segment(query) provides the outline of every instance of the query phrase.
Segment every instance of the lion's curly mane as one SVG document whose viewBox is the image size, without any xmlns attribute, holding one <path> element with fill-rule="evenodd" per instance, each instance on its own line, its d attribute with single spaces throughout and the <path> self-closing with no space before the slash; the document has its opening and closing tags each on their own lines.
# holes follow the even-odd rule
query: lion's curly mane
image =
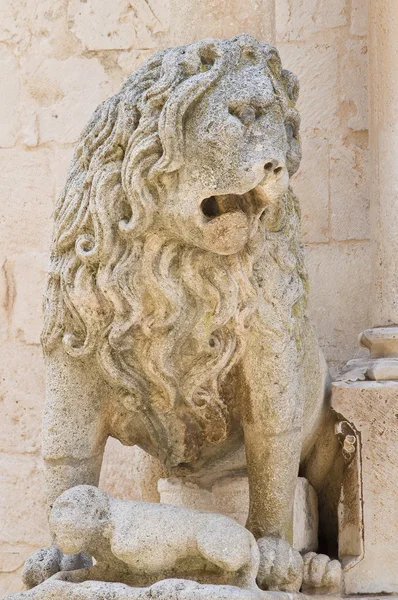
<svg viewBox="0 0 398 600">
<path fill-rule="evenodd" d="M 195 426 L 210 443 L 226 438 L 228 424 L 227 409 L 218 393 L 226 375 L 239 358 L 244 346 L 245 331 L 258 304 L 253 267 L 263 250 L 266 234 L 261 226 L 243 252 L 232 256 L 219 256 L 189 245 L 154 227 L 154 218 L 163 197 L 158 175 L 178 170 L 184 159 L 183 142 L 184 118 L 190 106 L 215 84 L 229 68 L 233 68 L 242 52 L 256 53 L 267 64 L 276 93 L 287 110 L 292 110 L 291 95 L 274 64 L 279 60 L 275 49 L 248 36 L 237 36 L 232 53 L 220 40 L 206 40 L 191 45 L 158 52 L 127 79 L 121 91 L 98 107 L 79 140 L 65 187 L 56 207 L 51 267 L 45 299 L 45 325 L 42 337 L 44 349 L 48 354 L 61 340 L 66 352 L 75 358 L 95 354 L 108 380 L 129 399 L 129 406 L 146 414 L 149 427 L 164 428 L 162 416 L 182 406 Z M 288 201 L 293 208 L 294 218 L 298 218 L 297 206 L 289 193 Z M 204 337 L 202 323 L 209 324 Z M 174 435 L 164 430 L 165 438 Z"/>
</svg>

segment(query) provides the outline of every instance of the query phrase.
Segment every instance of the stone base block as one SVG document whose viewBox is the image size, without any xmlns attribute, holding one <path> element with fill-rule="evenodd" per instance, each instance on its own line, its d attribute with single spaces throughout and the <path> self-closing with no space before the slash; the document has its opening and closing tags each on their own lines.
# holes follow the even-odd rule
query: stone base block
<svg viewBox="0 0 398 600">
<path fill-rule="evenodd" d="M 267 592 L 256 589 L 251 590 L 241 589 L 233 586 L 215 585 L 205 585 L 186 580 L 176 579 L 163 580 L 146 588 L 137 588 L 118 583 L 114 583 L 91 581 L 76 584 L 67 582 L 60 579 L 61 573 L 40 585 L 30 590 L 6 596 L 3 600 L 150 600 L 294 600 L 305 599 L 305 595 L 280 592 Z"/>
</svg>

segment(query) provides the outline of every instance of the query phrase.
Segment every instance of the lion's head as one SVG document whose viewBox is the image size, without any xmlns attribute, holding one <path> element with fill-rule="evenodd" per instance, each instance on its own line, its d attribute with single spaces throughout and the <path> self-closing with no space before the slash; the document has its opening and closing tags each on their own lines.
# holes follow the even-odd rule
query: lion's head
<svg viewBox="0 0 398 600">
<path fill-rule="evenodd" d="M 188 411 L 193 425 L 213 442 L 225 437 L 228 418 L 219 393 L 222 382 L 242 351 L 246 326 L 258 302 L 251 268 L 260 255 L 265 232 L 281 229 L 289 197 L 289 176 L 297 170 L 300 159 L 299 118 L 294 106 L 299 91 L 296 77 L 282 69 L 276 49 L 243 34 L 229 40 L 209 40 L 158 52 L 126 80 L 120 92 L 100 105 L 80 137 L 65 187 L 56 208 L 51 270 L 46 297 L 43 344 L 47 353 L 61 340 L 68 354 L 77 357 L 95 354 L 109 381 L 120 389 L 127 405 L 133 410 L 151 406 L 161 425 L 163 415 L 172 407 Z"/>
</svg>

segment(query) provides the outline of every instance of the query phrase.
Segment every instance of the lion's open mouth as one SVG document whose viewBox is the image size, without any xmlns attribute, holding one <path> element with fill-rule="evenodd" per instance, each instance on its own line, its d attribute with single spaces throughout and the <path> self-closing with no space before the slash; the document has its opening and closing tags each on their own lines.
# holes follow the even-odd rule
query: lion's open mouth
<svg viewBox="0 0 398 600">
<path fill-rule="evenodd" d="M 204 199 L 201 203 L 201 209 L 204 216 L 211 220 L 228 213 L 234 213 L 238 212 L 245 213 L 248 217 L 259 216 L 264 209 L 266 204 L 266 199 L 261 186 L 257 186 L 243 195 L 230 194 L 224 195 L 215 195 Z"/>
<path fill-rule="evenodd" d="M 267 199 L 261 184 L 242 195 L 235 194 L 215 195 L 203 199 L 200 206 L 204 219 L 202 233 L 204 246 L 216 253 L 226 255 L 239 252 L 254 235 L 257 230 L 259 218 L 263 213 L 267 203 Z"/>
</svg>

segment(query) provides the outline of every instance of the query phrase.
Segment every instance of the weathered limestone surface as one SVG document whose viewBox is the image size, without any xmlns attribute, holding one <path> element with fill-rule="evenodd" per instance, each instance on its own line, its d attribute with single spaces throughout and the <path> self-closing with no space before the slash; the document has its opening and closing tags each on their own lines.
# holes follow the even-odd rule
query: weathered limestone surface
<svg viewBox="0 0 398 600">
<path fill-rule="evenodd" d="M 287 0 L 281 0 L 276 3 L 276 30 L 279 41 L 303 41 L 308 39 L 314 34 L 328 29 L 332 29 L 343 26 L 347 24 L 346 4 L 344 0 L 338 0 L 332 3 L 321 3 L 316 0 L 298 0 L 292 3 Z"/>
<path fill-rule="evenodd" d="M 39 431 L 44 394 L 43 369 L 36 337 L 41 327 L 40 299 L 42 292 L 41 256 L 35 266 L 36 276 L 30 276 L 33 261 L 28 253 L 48 253 L 53 204 L 65 181 L 67 167 L 72 154 L 72 145 L 64 142 L 80 133 L 70 107 L 82 125 L 99 101 L 120 87 L 121 81 L 158 48 L 207 36 L 228 36 L 246 30 L 269 42 L 275 37 L 274 3 L 210 2 L 192 3 L 188 1 L 174 3 L 172 19 L 169 3 L 164 1 L 132 2 L 123 13 L 123 3 L 113 3 L 112 15 L 96 2 L 94 14 L 88 14 L 93 3 L 77 3 L 64 0 L 42 0 L 38 3 L 22 0 L 4 0 L 0 8 L 0 39 L 4 44 L 0 63 L 2 80 L 7 82 L 7 92 L 1 98 L 1 133 L 2 199 L 0 207 L 0 378 L 2 384 L 0 406 L 2 448 L 10 469 L 19 469 L 21 455 L 32 457 L 39 452 Z M 334 130 L 312 126 L 311 110 L 307 112 L 304 140 L 305 157 L 299 185 L 294 184 L 302 205 L 306 241 L 310 255 L 311 307 L 313 317 L 321 334 L 320 340 L 329 362 L 341 364 L 355 353 L 357 332 L 369 325 L 369 294 L 362 292 L 362 282 L 368 280 L 369 248 L 366 220 L 360 206 L 365 210 L 368 191 L 366 181 L 367 131 L 353 131 L 347 124 L 356 108 L 348 110 L 341 97 L 363 83 L 340 77 L 338 123 Z M 287 3 L 277 3 L 278 45 L 289 46 L 286 31 L 292 40 L 298 39 L 295 22 L 300 24 L 304 61 L 297 65 L 303 92 L 309 89 L 309 96 L 301 96 L 299 107 L 308 102 L 320 105 L 326 100 L 324 90 L 314 72 L 303 78 L 306 56 L 313 56 L 313 48 L 329 46 L 337 50 L 340 74 L 346 39 L 359 35 L 366 41 L 366 2 L 354 0 L 345 6 L 345 22 L 340 15 L 341 3 L 319 3 L 314 19 L 314 3 L 294 3 L 294 23 L 284 7 Z M 6 519 L 2 519 L 0 543 L 0 594 L 20 588 L 20 566 L 32 550 L 45 542 L 44 506 L 38 501 L 30 512 L 15 506 L 14 483 L 0 488 Z M 100 485 L 117 495 L 138 498 L 147 485 L 136 449 L 108 443 Z M 337 170 L 338 163 L 331 156 L 327 170 L 328 148 L 341 138 L 350 157 L 360 150 L 352 168 Z M 27 503 L 42 495 L 42 476 L 39 470 L 25 484 Z M 324 182 L 335 179 L 329 201 L 323 182 L 319 196 L 311 175 L 304 176 L 309 162 L 312 173 L 324 172 Z M 127 34 L 125 23 L 134 22 L 135 36 L 129 48 L 119 49 Z M 14 325 L 15 282 L 20 293 L 18 323 Z M 353 188 L 353 175 L 364 181 L 362 193 L 356 187 L 342 199 L 342 193 Z M 22 298 L 28 298 L 35 310 L 22 312 Z M 69 65 L 78 64 L 81 82 L 75 80 Z M 114 469 L 122 464 L 129 467 L 131 479 Z M 15 521 L 18 521 L 19 541 L 11 537 Z M 311 152 L 311 138 L 318 140 L 319 152 Z M 63 105 L 65 109 L 61 126 L 56 125 Z M 332 215 L 334 233 L 328 224 L 327 211 Z M 26 340 L 19 332 L 34 332 Z M 65 87 L 59 76 L 69 79 Z M 349 218 L 338 218 L 342 210 Z M 18 265 L 17 282 L 13 266 Z M 78 58 L 79 62 L 68 61 L 69 57 Z M 55 141 L 44 141 L 43 134 Z M 39 533 L 36 522 L 42 523 Z"/>
<path fill-rule="evenodd" d="M 372 327 L 398 325 L 398 264 L 396 259 L 398 248 L 397 198 L 398 176 L 396 168 L 396 162 L 398 154 L 398 124 L 397 115 L 398 107 L 397 90 L 398 86 L 395 77 L 390 77 L 390 73 L 395 72 L 398 65 L 398 42 L 397 38 L 398 22 L 395 3 L 390 0 L 383 0 L 379 2 L 372 0 L 370 4 L 370 45 L 375 51 L 370 58 L 370 72 L 372 76 L 370 83 L 370 138 L 372 142 L 371 163 L 372 167 L 371 200 L 374 251 L 373 270 Z"/>
<path fill-rule="evenodd" d="M 327 243 L 329 239 L 329 229 L 330 211 L 329 204 L 330 184 L 329 180 L 330 158 L 330 150 L 328 142 L 324 137 L 311 137 L 309 138 L 303 138 L 302 147 L 303 156 L 300 168 L 294 179 L 294 188 L 299 198 L 305 198 L 305 205 L 306 209 L 303 213 L 302 218 L 302 234 L 307 243 Z M 311 172 L 311 176 L 307 175 Z"/>
<path fill-rule="evenodd" d="M 15 600 L 66 600 L 151 600 L 155 598 L 159 600 L 202 600 L 293 600 L 306 597 L 298 594 L 245 590 L 233 586 L 215 585 L 203 585 L 192 581 L 172 579 L 161 581 L 146 588 L 135 588 L 119 583 L 107 583 L 90 581 L 78 584 L 66 582 L 55 577 L 48 580 L 38 588 L 34 588 L 30 591 L 18 594 L 13 594 L 3 600 Z"/>
<path fill-rule="evenodd" d="M 369 172 L 367 168 L 368 141 L 367 128 L 367 64 L 368 56 L 365 31 L 349 33 L 348 29 L 358 27 L 358 19 L 366 20 L 366 3 L 352 3 L 350 15 L 346 2 L 321 3 L 309 2 L 289 2 L 276 2 L 276 40 L 282 58 L 300 78 L 301 90 L 298 106 L 302 119 L 304 159 L 303 166 L 295 177 L 302 207 L 304 239 L 308 249 L 308 266 L 311 284 L 310 305 L 322 348 L 333 372 L 339 369 L 350 355 L 347 344 L 351 347 L 351 357 L 357 352 L 357 336 L 363 325 L 369 323 L 370 311 L 369 294 L 361 294 L 361 301 L 357 303 L 357 292 L 370 277 L 363 274 L 370 269 L 371 257 L 369 222 Z"/>
<path fill-rule="evenodd" d="M 0 69 L 5 82 L 7 80 L 7 94 L 2 94 L 0 102 L 0 113 L 3 114 L 11 108 L 10 114 L 8 119 L 1 122 L 0 127 L 0 142 L 2 147 L 13 147 L 17 139 L 20 122 L 17 110 L 20 97 L 20 89 L 21 87 L 16 58 L 8 48 L 3 46 L 0 52 Z"/>
<path fill-rule="evenodd" d="M 372 279 L 369 291 L 372 301 L 369 322 L 373 327 L 366 329 L 360 336 L 360 345 L 368 350 L 368 356 L 350 360 L 338 383 L 333 384 L 332 399 L 333 408 L 347 419 L 346 427 L 351 428 L 351 435 L 346 436 L 343 452 L 355 452 L 355 457 L 347 467 L 343 480 L 339 511 L 339 552 L 344 568 L 345 592 L 351 594 L 389 594 L 398 592 L 398 579 L 396 569 L 398 554 L 396 539 L 397 504 L 396 482 L 398 475 L 397 448 L 398 380 L 397 243 L 396 161 L 398 156 L 396 139 L 397 119 L 397 81 L 391 75 L 397 64 L 397 19 L 395 3 L 386 0 L 369 2 L 370 60 L 370 135 L 371 151 L 369 165 L 371 189 L 371 225 L 373 248 Z M 357 17 L 352 24 L 352 30 L 361 31 L 364 25 Z M 352 44 L 350 49 L 360 58 L 358 45 Z M 351 7 L 355 11 L 359 8 L 355 2 Z"/>
<path fill-rule="evenodd" d="M 43 454 L 52 545 L 33 554 L 26 563 L 22 580 L 33 589 L 58 571 L 73 583 L 95 580 L 140 586 L 153 584 L 164 578 L 184 577 L 205 584 L 232 584 L 239 588 L 296 592 L 300 590 L 334 592 L 341 588 L 340 562 L 310 551 L 303 557 L 294 546 L 294 504 L 297 496 L 296 524 L 305 519 L 308 531 L 295 533 L 302 552 L 317 547 L 317 516 L 309 507 L 319 501 L 320 532 L 333 553 L 337 545 L 337 507 L 339 479 L 335 472 L 341 452 L 334 429 L 336 418 L 328 403 L 328 373 L 307 312 L 308 281 L 300 235 L 300 209 L 289 182 L 301 162 L 298 109 L 298 79 L 282 67 L 277 49 L 246 34 L 227 39 L 208 39 L 156 53 L 124 81 L 121 91 L 99 105 L 79 139 L 64 188 L 55 207 L 51 260 L 44 305 L 45 322 L 41 339 L 46 359 L 47 381 L 43 425 Z M 227 517 L 170 505 L 117 500 L 98 490 L 105 444 L 110 436 L 129 446 L 139 446 L 161 463 L 166 474 L 213 490 L 215 497 L 228 493 L 227 479 L 246 474 L 249 486 L 246 528 Z M 296 494 L 299 469 L 309 482 Z"/>
<path fill-rule="evenodd" d="M 126 81 L 121 92 L 99 107 L 79 141 L 65 188 L 56 207 L 51 269 L 46 295 L 43 343 L 47 359 L 47 401 L 44 415 L 43 444 L 49 505 L 64 491 L 78 484 L 98 484 L 105 441 L 110 434 L 128 445 L 140 445 L 161 460 L 169 473 L 208 484 L 247 468 L 250 491 L 248 527 L 257 537 L 272 536 L 293 541 L 292 529 L 294 497 L 299 464 L 316 455 L 323 440 L 317 430 L 333 436 L 333 418 L 324 405 L 326 373 L 306 311 L 306 275 L 299 238 L 299 213 L 289 183 L 301 160 L 296 109 L 298 85 L 294 74 L 282 69 L 277 50 L 246 35 L 224 41 L 209 40 L 157 54 Z M 319 495 L 337 450 L 337 441 L 328 460 L 319 463 L 316 472 Z M 110 279 L 109 261 L 118 266 Z M 141 149 L 151 132 L 154 141 Z M 92 199 L 86 208 L 88 186 Z"/>
<path fill-rule="evenodd" d="M 309 271 L 312 276 L 312 295 L 309 300 L 312 312 L 317 319 L 318 324 L 317 331 L 320 338 L 329 355 L 334 354 L 336 361 L 340 364 L 344 361 L 345 353 L 343 346 L 345 340 L 348 336 L 356 341 L 356 348 L 358 344 L 358 333 L 369 315 L 369 308 L 366 301 L 369 291 L 369 282 L 371 278 L 371 263 L 367 252 L 368 246 L 367 242 L 360 242 L 356 240 L 349 244 L 344 244 L 341 248 L 338 244 L 322 245 L 318 247 L 310 246 L 307 250 L 307 262 Z M 348 299 L 358 308 L 344 328 L 336 328 L 334 338 L 330 338 L 330 331 L 327 316 L 332 311 L 336 314 L 341 314 L 347 304 Z M 335 281 L 339 281 L 338 285 L 334 285 Z M 325 282 L 325 275 L 329 277 Z M 345 265 L 344 270 L 341 264 Z"/>
<path fill-rule="evenodd" d="M 397 205 L 397 189 L 398 183 L 396 168 L 398 154 L 397 135 L 397 96 L 398 86 L 396 80 L 389 74 L 396 71 L 398 50 L 397 37 L 398 24 L 395 3 L 388 0 L 379 2 L 373 1 L 369 3 L 370 9 L 369 17 L 370 47 L 374 50 L 370 58 L 370 137 L 371 147 L 370 166 L 372 175 L 371 180 L 371 219 L 373 250 L 371 295 L 372 301 L 371 328 L 364 331 L 360 339 L 361 345 L 367 347 L 370 351 L 369 357 L 359 361 L 354 359 L 349 362 L 347 379 L 352 380 L 365 378 L 384 381 L 398 380 L 398 349 L 396 341 L 398 337 L 398 275 L 396 258 L 398 246 Z"/>
<path fill-rule="evenodd" d="M 334 409 L 345 417 L 354 428 L 360 441 L 360 471 L 357 483 L 357 494 L 353 489 L 350 505 L 350 498 L 346 499 L 346 514 L 341 524 L 343 536 L 348 529 L 348 538 L 344 542 L 343 558 L 347 564 L 344 576 L 346 594 L 374 593 L 393 593 L 398 591 L 398 576 L 396 567 L 398 559 L 397 530 L 398 514 L 398 493 L 396 484 L 398 469 L 397 435 L 398 421 L 398 382 L 357 381 L 349 383 L 340 382 L 333 384 L 332 404 Z M 362 538 L 354 547 L 355 536 L 359 533 Z M 357 521 L 356 513 L 360 515 L 360 522 Z M 356 497 L 356 506 L 351 500 Z M 356 528 L 350 531 L 352 523 Z"/>
<path fill-rule="evenodd" d="M 348 144 L 340 139 L 334 141 L 330 146 L 330 156 L 333 166 L 330 175 L 330 192 L 332 203 L 332 210 L 330 216 L 332 234 L 335 240 L 351 240 L 351 247 L 364 236 L 368 237 L 370 233 L 368 186 L 367 139 L 361 132 L 358 138 L 358 143 L 354 145 Z M 364 262 L 356 265 L 356 269 L 362 272 L 365 262 L 370 260 L 365 246 L 362 242 L 362 251 L 364 255 Z M 357 308 L 362 312 L 358 326 L 363 322 L 366 315 L 367 306 L 362 299 L 361 306 Z M 355 282 L 356 289 L 361 287 L 361 283 L 357 274 Z M 340 339 L 339 344 L 343 350 L 344 340 Z M 349 276 L 353 278 L 355 271 L 355 266 Z M 347 300 L 348 293 L 340 292 Z M 362 281 L 367 284 L 366 277 L 361 276 Z M 346 282 L 341 289 L 346 291 Z M 349 264 L 357 261 L 348 259 Z M 346 178 L 348 173 L 352 174 L 350 178 Z"/>
<path fill-rule="evenodd" d="M 244 3 L 239 0 L 212 0 L 205 2 L 198 0 L 192 0 L 188 2 L 181 2 L 177 0 L 168 0 L 170 9 L 169 14 L 170 29 L 167 38 L 172 45 L 191 43 L 201 38 L 212 37 L 229 37 L 246 31 L 258 39 L 273 43 L 275 35 L 274 21 L 275 5 L 274 0 L 248 0 Z"/>
</svg>

